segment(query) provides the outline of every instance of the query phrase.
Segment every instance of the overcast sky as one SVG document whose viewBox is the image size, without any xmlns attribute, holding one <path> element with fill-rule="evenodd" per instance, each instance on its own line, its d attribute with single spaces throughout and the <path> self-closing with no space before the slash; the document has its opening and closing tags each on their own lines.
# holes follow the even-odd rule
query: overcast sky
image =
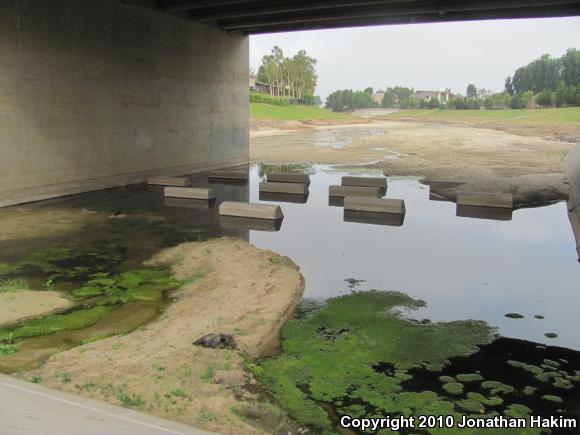
<svg viewBox="0 0 580 435">
<path fill-rule="evenodd" d="M 286 56 L 291 56 L 301 49 L 305 49 L 309 55 L 317 59 L 318 83 L 317 94 L 324 98 L 335 89 L 363 89 L 371 85 L 375 89 L 398 85 L 413 87 L 417 90 L 433 90 L 449 88 L 464 95 L 468 83 L 474 83 L 478 88 L 483 87 L 501 91 L 506 76 L 512 75 L 516 68 L 525 64 L 547 52 L 556 57 L 560 56 L 570 47 L 580 48 L 580 17 L 568 18 L 524 20 L 508 20 L 388 26 L 258 35 L 250 37 L 250 66 L 257 72 L 263 55 L 268 53 L 274 45 L 281 46 Z"/>
</svg>

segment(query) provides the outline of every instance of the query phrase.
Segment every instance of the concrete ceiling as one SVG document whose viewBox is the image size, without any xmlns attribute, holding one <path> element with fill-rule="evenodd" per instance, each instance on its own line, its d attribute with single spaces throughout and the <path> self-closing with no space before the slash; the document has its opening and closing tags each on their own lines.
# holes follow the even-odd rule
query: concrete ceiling
<svg viewBox="0 0 580 435">
<path fill-rule="evenodd" d="M 194 21 L 230 31 L 238 31 L 248 34 L 253 34 L 305 30 L 379 25 L 498 19 L 556 17 L 580 15 L 580 0 L 574 0 L 324 0 L 130 0 L 121 0 L 127 3 L 138 4 Z"/>
</svg>

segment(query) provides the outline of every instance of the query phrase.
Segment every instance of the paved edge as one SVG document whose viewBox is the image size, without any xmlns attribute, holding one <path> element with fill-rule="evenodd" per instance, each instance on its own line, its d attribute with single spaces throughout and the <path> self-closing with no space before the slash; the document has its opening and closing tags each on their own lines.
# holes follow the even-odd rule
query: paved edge
<svg viewBox="0 0 580 435">
<path fill-rule="evenodd" d="M 569 152 L 564 161 L 564 166 L 567 178 L 570 185 L 570 193 L 568 201 L 568 209 L 570 222 L 576 238 L 576 246 L 580 262 L 580 144 L 578 144 Z"/>
<path fill-rule="evenodd" d="M 104 402 L 79 396 L 23 381 L 4 375 L 0 375 L 0 391 L 4 390 L 7 394 L 11 389 L 30 395 L 31 401 L 35 398 L 47 399 L 61 404 L 70 407 L 69 411 L 74 411 L 75 408 L 110 419 L 112 423 L 116 420 L 135 425 L 136 429 L 140 428 L 158 432 L 162 434 L 178 434 L 211 435 L 212 433 L 189 426 L 132 410 L 127 409 Z M 63 405 L 62 411 L 64 416 L 67 411 Z M 50 422 L 46 421 L 46 427 L 51 428 Z M 54 417 L 61 418 L 62 414 Z M 0 420 L 0 433 L 2 424 Z"/>
</svg>

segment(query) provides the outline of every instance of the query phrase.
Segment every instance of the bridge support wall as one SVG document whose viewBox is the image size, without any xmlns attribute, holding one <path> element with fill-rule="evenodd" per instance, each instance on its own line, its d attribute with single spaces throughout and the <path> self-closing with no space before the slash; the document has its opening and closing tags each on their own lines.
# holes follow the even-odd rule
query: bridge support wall
<svg viewBox="0 0 580 435">
<path fill-rule="evenodd" d="M 179 174 L 243 163 L 249 160 L 248 38 L 190 22 L 139 7 L 124 5 L 117 0 L 4 0 L 0 16 L 0 206 L 15 204 L 143 181 L 150 176 Z"/>
</svg>

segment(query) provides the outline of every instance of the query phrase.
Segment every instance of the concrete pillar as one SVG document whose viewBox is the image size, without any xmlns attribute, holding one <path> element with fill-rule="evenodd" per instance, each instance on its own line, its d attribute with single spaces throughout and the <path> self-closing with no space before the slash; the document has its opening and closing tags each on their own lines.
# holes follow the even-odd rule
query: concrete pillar
<svg viewBox="0 0 580 435">
<path fill-rule="evenodd" d="M 0 17 L 0 206 L 13 204 L 144 181 L 150 176 L 183 174 L 242 163 L 249 161 L 248 37 L 232 34 L 143 8 L 127 5 L 117 0 L 4 0 Z"/>
</svg>

